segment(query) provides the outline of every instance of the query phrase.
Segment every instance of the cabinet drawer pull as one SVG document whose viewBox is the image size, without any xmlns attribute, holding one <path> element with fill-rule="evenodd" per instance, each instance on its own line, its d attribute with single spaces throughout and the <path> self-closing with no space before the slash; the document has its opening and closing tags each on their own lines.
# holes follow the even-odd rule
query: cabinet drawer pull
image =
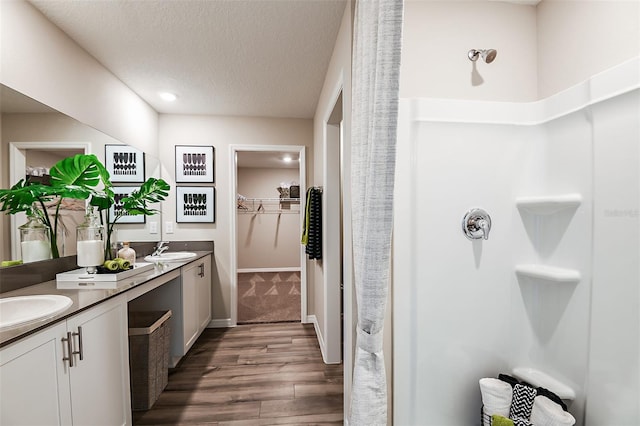
<svg viewBox="0 0 640 426">
<path fill-rule="evenodd" d="M 72 354 L 75 355 L 75 354 L 79 355 L 79 359 L 83 361 L 83 350 L 82 331 L 82 327 L 78 326 L 78 332 L 76 333 L 72 333 L 73 336 L 78 336 L 78 351 L 73 351 Z"/>
<path fill-rule="evenodd" d="M 204 272 L 204 263 L 203 263 L 198 266 L 200 268 L 200 272 L 197 274 L 201 277 L 204 277 L 205 273 Z"/>
<path fill-rule="evenodd" d="M 68 360 L 69 364 L 69 367 L 74 367 L 73 358 L 72 337 L 72 333 L 71 332 L 67 332 L 67 337 L 60 338 L 62 342 L 66 342 L 68 356 L 62 358 L 63 362 Z"/>
</svg>

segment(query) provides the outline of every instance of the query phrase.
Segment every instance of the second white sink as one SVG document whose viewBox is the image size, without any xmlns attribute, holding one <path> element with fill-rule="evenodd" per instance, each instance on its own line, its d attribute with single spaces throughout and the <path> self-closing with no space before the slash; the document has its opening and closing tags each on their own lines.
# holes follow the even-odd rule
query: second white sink
<svg viewBox="0 0 640 426">
<path fill-rule="evenodd" d="M 145 257 L 144 260 L 148 262 L 158 263 L 167 262 L 179 262 L 187 260 L 192 258 L 196 256 L 196 253 L 190 252 L 186 252 L 183 251 L 179 252 L 171 252 L 163 253 L 159 255 L 153 256 L 150 255 Z"/>
<path fill-rule="evenodd" d="M 20 326 L 32 322 L 53 316 L 65 310 L 72 305 L 72 300 L 68 297 L 60 295 L 34 295 L 30 296 L 23 296 L 11 297 L 0 299 L 0 329 L 10 328 Z"/>
</svg>

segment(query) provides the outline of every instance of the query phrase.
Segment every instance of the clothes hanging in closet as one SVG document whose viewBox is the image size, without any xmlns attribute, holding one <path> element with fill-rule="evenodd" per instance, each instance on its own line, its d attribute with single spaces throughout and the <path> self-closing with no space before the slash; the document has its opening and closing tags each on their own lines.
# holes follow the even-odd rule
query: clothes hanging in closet
<svg viewBox="0 0 640 426">
<path fill-rule="evenodd" d="M 322 190 L 318 188 L 312 187 L 307 190 L 306 196 L 305 215 L 302 238 L 301 243 L 306 246 L 306 253 L 310 260 L 322 258 Z"/>
</svg>

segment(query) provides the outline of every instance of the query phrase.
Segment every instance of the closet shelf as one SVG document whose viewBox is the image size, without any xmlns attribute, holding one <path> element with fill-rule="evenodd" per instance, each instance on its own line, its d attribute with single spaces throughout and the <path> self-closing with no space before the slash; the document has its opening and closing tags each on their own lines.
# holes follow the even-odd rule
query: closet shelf
<svg viewBox="0 0 640 426">
<path fill-rule="evenodd" d="M 299 202 L 301 198 L 247 198 L 242 200 L 242 202 L 249 203 L 261 203 L 259 202 L 268 203 L 292 202 Z"/>
<path fill-rule="evenodd" d="M 515 266 L 515 271 L 518 276 L 540 279 L 551 282 L 562 283 L 578 283 L 581 278 L 580 272 L 576 270 L 537 264 L 521 264 Z"/>
<path fill-rule="evenodd" d="M 300 214 L 300 198 L 243 198 L 237 200 L 237 212 L 244 214 L 266 213 L 289 214 Z"/>
<path fill-rule="evenodd" d="M 572 388 L 556 379 L 543 372 L 533 368 L 521 367 L 517 367 L 512 370 L 513 376 L 520 380 L 528 383 L 533 386 L 545 388 L 554 393 L 564 400 L 574 400 L 576 396 L 575 392 Z"/>
<path fill-rule="evenodd" d="M 561 195 L 549 196 L 520 197 L 516 199 L 516 205 L 519 209 L 527 211 L 534 214 L 547 215 L 553 214 L 565 209 L 576 208 L 582 203 L 582 196 L 577 193 L 571 193 Z"/>
</svg>

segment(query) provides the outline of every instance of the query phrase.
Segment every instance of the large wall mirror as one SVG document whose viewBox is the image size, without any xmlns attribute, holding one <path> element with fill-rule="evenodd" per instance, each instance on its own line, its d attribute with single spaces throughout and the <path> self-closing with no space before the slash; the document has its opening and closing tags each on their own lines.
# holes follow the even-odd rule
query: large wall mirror
<svg viewBox="0 0 640 426">
<path fill-rule="evenodd" d="M 57 161 L 77 153 L 93 153 L 106 165 L 105 146 L 110 145 L 109 152 L 126 151 L 113 148 L 122 143 L 101 132 L 5 86 L 0 85 L 1 139 L 0 172 L 0 187 L 8 188 L 27 175 L 42 175 Z M 161 229 L 161 218 L 159 214 L 149 217 L 142 223 L 117 223 L 114 241 L 159 241 L 161 237 L 157 230 Z M 6 215 L 3 211 L 2 216 L 4 241 L 0 242 L 0 260 L 21 259 L 19 236 L 17 228 L 27 221 L 24 215 Z M 63 210 L 60 215 L 67 230 L 64 248 L 64 255 L 76 255 L 75 233 L 76 227 L 84 218 L 84 202 L 69 201 L 62 204 Z M 160 178 L 160 164 L 158 159 L 145 154 L 144 163 L 144 179 L 151 177 Z M 123 192 L 134 187 L 139 187 L 141 183 L 114 182 Z M 159 205 L 153 208 L 160 209 Z"/>
</svg>

